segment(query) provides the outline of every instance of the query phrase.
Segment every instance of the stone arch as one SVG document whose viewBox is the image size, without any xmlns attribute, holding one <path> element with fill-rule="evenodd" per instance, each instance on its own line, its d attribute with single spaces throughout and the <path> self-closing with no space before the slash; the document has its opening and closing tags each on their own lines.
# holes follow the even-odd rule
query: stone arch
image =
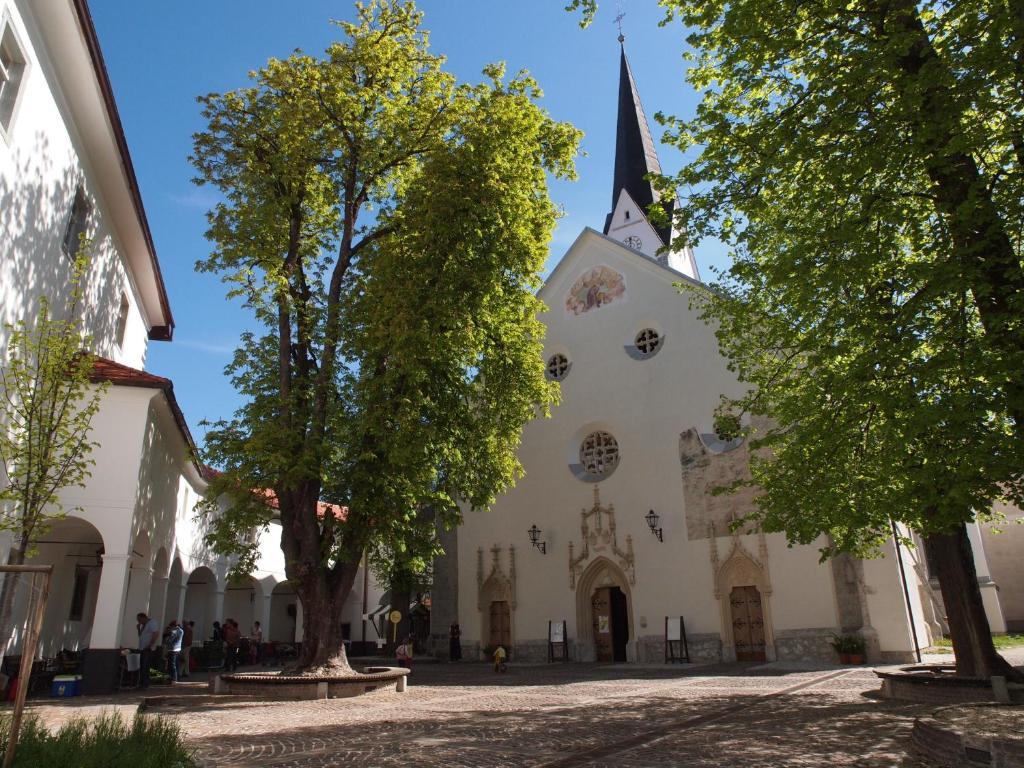
<svg viewBox="0 0 1024 768">
<path fill-rule="evenodd" d="M 723 657 L 726 661 L 736 661 L 736 645 L 733 628 L 732 607 L 730 601 L 730 596 L 735 588 L 744 587 L 755 587 L 760 596 L 764 631 L 766 660 L 771 661 L 776 658 L 770 601 L 772 587 L 765 568 L 737 542 L 731 554 L 722 564 L 718 570 L 715 586 L 715 593 L 720 605 L 722 649 Z"/>
<path fill-rule="evenodd" d="M 129 555 L 129 564 L 128 581 L 121 625 L 121 644 L 126 647 L 137 647 L 139 635 L 136 618 L 139 613 L 150 614 L 150 600 L 153 587 L 153 551 L 148 534 L 144 531 L 140 531 L 133 541 Z"/>
<path fill-rule="evenodd" d="M 636 638 L 633 601 L 629 581 L 622 569 L 607 557 L 597 555 L 583 572 L 576 585 L 576 604 L 577 658 L 581 661 L 592 661 L 597 658 L 595 639 L 593 629 L 592 600 L 594 592 L 602 587 L 618 587 L 625 596 L 627 617 L 628 639 L 626 646 L 627 661 L 636 661 Z"/>
<path fill-rule="evenodd" d="M 213 621 L 223 619 L 219 614 L 217 597 L 219 589 L 217 577 L 211 568 L 204 566 L 198 566 L 188 576 L 186 582 L 183 619 L 187 621 L 191 620 L 195 622 L 194 631 L 194 640 L 196 644 L 211 636 Z"/>
<path fill-rule="evenodd" d="M 37 652 L 43 657 L 53 657 L 63 649 L 76 651 L 88 646 L 96 617 L 99 587 L 103 569 L 104 539 L 100 531 L 91 521 L 72 515 L 52 520 L 47 530 L 36 542 L 33 553 L 25 562 L 30 565 L 52 565 L 49 596 L 46 603 Z M 13 581 L 14 597 L 10 654 L 20 653 L 27 610 L 30 579 L 24 577 Z"/>
<path fill-rule="evenodd" d="M 162 546 L 157 550 L 152 562 L 149 599 L 148 604 L 148 612 L 151 617 L 155 618 L 161 627 L 165 626 L 166 604 L 167 599 L 169 568 L 169 556 L 166 548 Z"/>
<path fill-rule="evenodd" d="M 266 641 L 284 643 L 294 643 L 296 638 L 298 611 L 298 597 L 291 582 L 284 580 L 274 585 L 270 592 L 270 601 L 268 626 L 264 628 L 264 637 Z"/>
<path fill-rule="evenodd" d="M 244 576 L 229 580 L 225 590 L 223 614 L 225 618 L 233 618 L 238 624 L 243 637 L 248 636 L 252 630 L 253 622 L 259 618 L 257 603 L 261 601 L 263 593 L 261 583 L 252 576 Z"/>
<path fill-rule="evenodd" d="M 183 623 L 185 618 L 181 615 L 183 607 L 185 583 L 184 570 L 180 556 L 176 554 L 172 560 L 168 573 L 165 609 L 165 623 L 172 619 L 176 619 Z"/>
</svg>

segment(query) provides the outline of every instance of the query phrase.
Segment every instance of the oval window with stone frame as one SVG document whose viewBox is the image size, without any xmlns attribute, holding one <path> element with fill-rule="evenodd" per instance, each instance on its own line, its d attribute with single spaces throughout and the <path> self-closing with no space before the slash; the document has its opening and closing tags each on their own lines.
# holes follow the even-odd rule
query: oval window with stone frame
<svg viewBox="0 0 1024 768">
<path fill-rule="evenodd" d="M 641 238 L 635 235 L 631 235 L 624 239 L 624 243 L 626 246 L 635 250 L 641 250 L 642 246 L 642 242 Z"/>
<path fill-rule="evenodd" d="M 570 365 L 568 359 L 564 354 L 558 353 L 549 358 L 546 368 L 548 378 L 555 381 L 562 381 L 567 375 Z"/>
<path fill-rule="evenodd" d="M 600 477 L 609 475 L 616 467 L 619 461 L 619 448 L 616 440 L 609 432 L 597 431 L 587 435 L 581 443 L 579 451 L 580 462 L 585 472 L 592 477 Z"/>
<path fill-rule="evenodd" d="M 662 339 L 656 330 L 647 327 L 636 335 L 634 343 L 638 351 L 644 356 L 649 357 L 655 354 L 659 350 L 662 343 Z"/>
</svg>

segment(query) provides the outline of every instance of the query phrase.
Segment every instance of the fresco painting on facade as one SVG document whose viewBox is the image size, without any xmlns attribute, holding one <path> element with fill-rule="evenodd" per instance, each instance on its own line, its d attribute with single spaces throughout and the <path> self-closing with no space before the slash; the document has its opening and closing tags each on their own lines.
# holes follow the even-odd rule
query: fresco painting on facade
<svg viewBox="0 0 1024 768">
<path fill-rule="evenodd" d="M 606 266 L 599 266 L 591 269 L 580 277 L 573 285 L 568 294 L 565 303 L 566 309 L 574 315 L 579 315 L 603 306 L 625 296 L 625 281 L 621 274 Z"/>
</svg>

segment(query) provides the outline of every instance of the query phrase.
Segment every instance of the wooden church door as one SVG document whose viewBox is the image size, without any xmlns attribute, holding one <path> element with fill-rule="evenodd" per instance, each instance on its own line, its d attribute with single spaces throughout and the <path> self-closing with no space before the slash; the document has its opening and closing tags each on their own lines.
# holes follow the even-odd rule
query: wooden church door
<svg viewBox="0 0 1024 768">
<path fill-rule="evenodd" d="M 766 654 L 762 603 L 760 594 L 755 586 L 739 586 L 732 589 L 730 597 L 733 637 L 737 661 L 766 661 Z"/>
<path fill-rule="evenodd" d="M 510 608 L 508 601 L 493 601 L 490 606 L 490 632 L 489 643 L 492 647 L 503 646 L 507 652 L 511 650 Z"/>
<path fill-rule="evenodd" d="M 593 621 L 593 631 L 596 649 L 597 661 L 602 662 L 614 662 L 614 649 L 612 627 L 612 609 L 610 595 L 610 588 L 604 587 L 596 590 L 593 595 L 591 604 Z"/>
</svg>

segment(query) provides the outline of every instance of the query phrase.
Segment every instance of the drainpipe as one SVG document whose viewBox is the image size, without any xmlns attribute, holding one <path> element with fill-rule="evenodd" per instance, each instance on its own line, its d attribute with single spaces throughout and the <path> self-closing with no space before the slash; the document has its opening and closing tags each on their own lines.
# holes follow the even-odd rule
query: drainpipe
<svg viewBox="0 0 1024 768">
<path fill-rule="evenodd" d="M 909 619 L 916 658 L 918 663 L 922 663 L 922 657 L 918 638 L 916 630 L 916 624 L 912 609 L 908 585 L 902 554 L 902 550 L 895 521 L 890 519 L 893 537 L 901 579 L 907 613 Z"/>
</svg>

